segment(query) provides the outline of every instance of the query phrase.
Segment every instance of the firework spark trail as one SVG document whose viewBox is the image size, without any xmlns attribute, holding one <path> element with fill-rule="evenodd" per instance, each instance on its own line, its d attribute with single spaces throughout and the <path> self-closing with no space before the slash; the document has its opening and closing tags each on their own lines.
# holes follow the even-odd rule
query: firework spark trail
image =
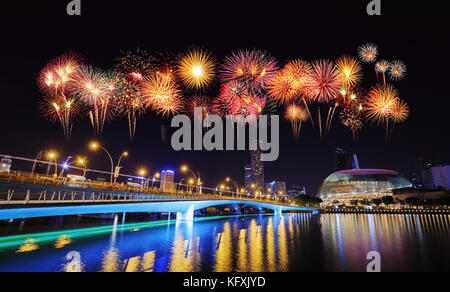
<svg viewBox="0 0 450 292">
<path fill-rule="evenodd" d="M 156 60 L 146 51 L 139 48 L 135 52 L 131 51 L 123 52 L 121 57 L 117 59 L 118 61 L 116 68 L 116 83 L 121 89 L 121 93 L 118 97 L 117 103 L 121 113 L 123 116 L 127 117 L 129 126 L 130 140 L 133 141 L 135 136 L 137 119 L 144 115 L 147 110 L 145 97 L 142 95 L 141 88 L 142 82 L 152 74 L 154 73 Z"/>
<path fill-rule="evenodd" d="M 287 120 L 291 122 L 291 124 L 295 138 L 296 138 L 297 141 L 299 137 L 300 136 L 303 122 L 307 122 L 309 118 L 305 110 L 300 106 L 296 104 L 291 104 L 286 107 L 286 111 L 285 116 Z"/>
<path fill-rule="evenodd" d="M 73 120 L 79 112 L 79 106 L 78 101 L 74 98 L 69 90 L 70 86 L 73 81 L 74 76 L 78 70 L 80 65 L 83 61 L 79 54 L 72 53 L 67 53 L 49 62 L 46 66 L 40 73 L 38 79 L 39 86 L 44 95 L 44 101 L 40 108 L 43 116 L 52 121 L 58 121 L 62 126 L 65 138 L 69 141 L 73 127 Z"/>
</svg>

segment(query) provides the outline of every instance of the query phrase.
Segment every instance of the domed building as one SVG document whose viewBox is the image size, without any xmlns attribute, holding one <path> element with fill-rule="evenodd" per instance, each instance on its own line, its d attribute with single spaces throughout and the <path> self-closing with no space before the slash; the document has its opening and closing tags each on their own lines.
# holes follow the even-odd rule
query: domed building
<svg viewBox="0 0 450 292">
<path fill-rule="evenodd" d="M 319 192 L 319 197 L 323 200 L 325 205 L 330 205 L 337 201 L 342 204 L 348 203 L 353 200 L 370 200 L 387 196 L 391 196 L 396 189 L 412 188 L 413 184 L 407 179 L 394 171 L 388 170 L 366 169 L 355 169 L 336 172 L 329 176 L 323 183 Z"/>
</svg>

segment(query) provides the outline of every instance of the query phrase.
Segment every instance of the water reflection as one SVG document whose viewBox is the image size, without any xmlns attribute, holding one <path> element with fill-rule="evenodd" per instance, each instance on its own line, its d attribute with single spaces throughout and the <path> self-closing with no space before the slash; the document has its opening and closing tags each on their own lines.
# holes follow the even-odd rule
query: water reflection
<svg viewBox="0 0 450 292">
<path fill-rule="evenodd" d="M 0 237 L 0 271 L 54 271 L 77 272 L 85 271 L 120 272 L 188 272 L 213 271 L 217 272 L 336 271 L 365 271 L 368 263 L 366 257 L 369 252 L 378 251 L 382 257 L 382 271 L 421 271 L 448 270 L 447 263 L 450 258 L 450 251 L 446 247 L 450 242 L 449 215 L 336 215 L 289 214 L 282 216 L 264 216 L 217 218 L 213 221 L 202 219 L 195 222 L 160 222 L 117 225 L 117 219 L 109 226 L 60 232 L 4 237 Z"/>
</svg>

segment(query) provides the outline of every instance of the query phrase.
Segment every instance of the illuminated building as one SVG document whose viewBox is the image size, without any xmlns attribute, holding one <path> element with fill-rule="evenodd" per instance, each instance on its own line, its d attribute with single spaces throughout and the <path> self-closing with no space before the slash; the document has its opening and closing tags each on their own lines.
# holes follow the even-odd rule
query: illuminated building
<svg viewBox="0 0 450 292">
<path fill-rule="evenodd" d="M 424 188 L 428 190 L 434 190 L 440 188 L 447 190 L 449 190 L 450 172 L 450 164 L 445 166 L 431 166 L 427 169 L 421 170 L 422 183 Z"/>
<path fill-rule="evenodd" d="M 260 192 L 264 193 L 264 164 L 261 159 L 262 150 L 258 150 L 254 151 L 251 151 L 251 164 L 245 166 L 245 186 L 247 190 L 251 193 Z"/>
<path fill-rule="evenodd" d="M 346 170 L 337 172 L 329 176 L 323 183 L 319 192 L 319 197 L 323 200 L 325 205 L 330 205 L 337 201 L 344 204 L 354 200 L 370 200 L 387 196 L 392 196 L 394 190 L 400 189 L 411 188 L 413 187 L 412 183 L 398 173 L 390 170 L 362 169 L 357 170 Z"/>
<path fill-rule="evenodd" d="M 358 158 L 356 154 L 353 154 L 343 150 L 343 149 L 338 148 L 336 151 L 336 171 L 339 171 L 353 169 L 360 169 Z"/>
<path fill-rule="evenodd" d="M 269 184 L 268 185 L 271 190 L 272 190 L 275 195 L 279 197 L 283 197 L 288 195 L 287 190 L 286 183 L 284 182 L 279 181 L 275 181 Z"/>
<path fill-rule="evenodd" d="M 175 172 L 171 170 L 166 170 L 161 172 L 161 184 L 160 189 L 164 192 L 170 192 L 175 191 L 175 186 L 174 182 Z"/>
</svg>

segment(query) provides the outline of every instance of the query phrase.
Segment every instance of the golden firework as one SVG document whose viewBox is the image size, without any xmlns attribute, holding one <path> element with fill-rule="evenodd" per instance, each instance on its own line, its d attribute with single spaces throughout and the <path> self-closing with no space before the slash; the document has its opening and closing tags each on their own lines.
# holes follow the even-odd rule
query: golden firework
<svg viewBox="0 0 450 292">
<path fill-rule="evenodd" d="M 178 72 L 179 76 L 186 87 L 190 89 L 204 89 L 210 84 L 214 77 L 215 73 L 215 62 L 213 57 L 206 51 L 198 49 L 193 49 L 186 54 L 181 60 L 178 67 Z"/>
<path fill-rule="evenodd" d="M 343 82 L 349 87 L 353 86 L 359 83 L 362 77 L 362 67 L 360 63 L 356 58 L 349 56 L 343 56 L 337 60 L 336 64 L 336 68 L 337 68 L 339 72 Z"/>
</svg>

